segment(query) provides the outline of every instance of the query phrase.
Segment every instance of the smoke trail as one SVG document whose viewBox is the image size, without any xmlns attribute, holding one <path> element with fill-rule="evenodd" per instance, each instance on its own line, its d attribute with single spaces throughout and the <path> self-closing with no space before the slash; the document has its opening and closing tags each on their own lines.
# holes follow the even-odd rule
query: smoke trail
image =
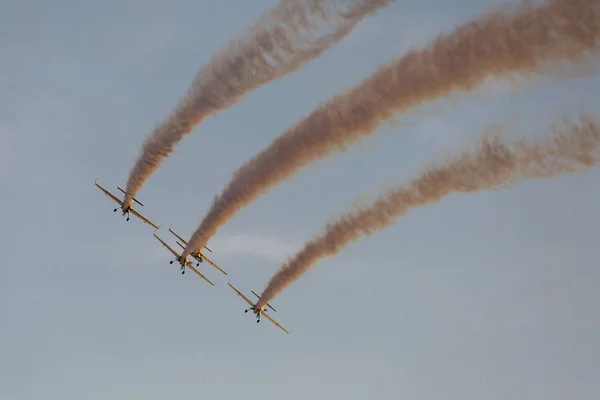
<svg viewBox="0 0 600 400">
<path fill-rule="evenodd" d="M 144 143 L 140 154 L 128 178 L 125 203 L 130 205 L 133 198 L 145 182 L 173 150 L 174 146 L 206 117 L 229 107 L 250 91 L 260 86 L 294 72 L 306 62 L 317 57 L 330 47 L 349 34 L 364 17 L 395 1 L 393 0 L 281 0 L 278 5 L 265 14 L 242 35 L 234 39 L 211 60 L 198 74 L 185 95 L 167 118 L 156 126 Z"/>
<path fill-rule="evenodd" d="M 549 62 L 563 63 L 578 60 L 588 52 L 597 50 L 600 37 L 600 3 L 596 0 L 550 0 L 544 4 L 535 8 L 524 4 L 513 9 L 498 10 L 458 27 L 451 34 L 442 34 L 425 48 L 411 51 L 380 69 L 357 86 L 332 98 L 278 137 L 265 149 L 238 169 L 221 194 L 215 198 L 207 214 L 189 241 L 184 255 L 200 248 L 230 219 L 242 208 L 305 165 L 326 156 L 334 151 L 342 151 L 362 136 L 373 134 L 378 125 L 398 112 L 449 93 L 456 89 L 471 90 L 491 76 L 513 73 L 533 74 L 538 68 Z"/>
<path fill-rule="evenodd" d="M 485 135 L 476 152 L 465 152 L 458 157 L 439 166 L 426 169 L 421 175 L 406 185 L 385 192 L 370 206 L 361 208 L 341 216 L 338 220 L 327 225 L 323 234 L 306 243 L 302 249 L 288 260 L 271 279 L 262 294 L 257 306 L 261 307 L 270 301 L 286 287 L 295 281 L 321 258 L 336 254 L 348 244 L 392 224 L 411 209 L 433 203 L 454 192 L 466 193 L 502 187 L 507 188 L 517 180 L 550 178 L 558 174 L 584 170 L 600 163 L 600 124 L 591 118 L 582 117 L 579 124 L 572 124 L 560 129 L 555 129 L 555 135 L 535 140 L 521 140 L 510 146 L 501 142 L 498 135 Z"/>
</svg>

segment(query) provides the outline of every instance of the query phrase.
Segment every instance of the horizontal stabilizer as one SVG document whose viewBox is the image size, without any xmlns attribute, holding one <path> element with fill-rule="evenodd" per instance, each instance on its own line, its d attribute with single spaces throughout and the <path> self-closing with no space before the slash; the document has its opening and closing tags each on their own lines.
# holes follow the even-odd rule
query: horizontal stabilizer
<svg viewBox="0 0 600 400">
<path fill-rule="evenodd" d="M 275 312 L 277 311 L 268 303 L 266 303 L 266 307 L 267 306 L 272 310 Z M 260 296 L 253 291 L 251 291 L 256 297 L 260 299 Z"/>
<path fill-rule="evenodd" d="M 141 206 L 142 206 L 144 205 L 135 198 L 133 198 L 133 201 L 140 205 Z M 120 190 L 123 194 L 127 194 L 126 193 L 122 188 L 118 187 L 117 186 L 118 190 Z"/>
<path fill-rule="evenodd" d="M 188 242 L 186 241 L 180 236 L 171 229 L 171 227 L 169 227 L 169 231 L 183 243 L 185 243 L 187 245 Z M 206 246 L 203 247 L 208 250 L 211 254 L 212 252 L 213 251 Z"/>
</svg>

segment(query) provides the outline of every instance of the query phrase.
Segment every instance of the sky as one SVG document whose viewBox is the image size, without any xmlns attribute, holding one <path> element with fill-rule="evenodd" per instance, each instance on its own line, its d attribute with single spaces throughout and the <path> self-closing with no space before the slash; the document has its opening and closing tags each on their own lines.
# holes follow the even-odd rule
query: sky
<svg viewBox="0 0 600 400">
<path fill-rule="evenodd" d="M 129 223 L 113 211 L 114 203 L 94 186 L 94 180 L 111 190 L 124 186 L 144 138 L 178 101 L 201 66 L 221 47 L 276 3 L 272 0 L 191 1 L 187 0 L 54 1 L 6 0 L 0 18 L 0 216 L 3 223 L 0 235 L 0 396 L 3 400 L 217 398 L 303 399 L 307 398 L 362 399 L 369 395 L 384 399 L 597 399 L 600 394 L 600 327 L 596 233 L 600 223 L 598 170 L 541 181 L 524 181 L 505 191 L 449 196 L 440 202 L 411 212 L 394 226 L 349 246 L 337 256 L 320 260 L 311 271 L 273 300 L 276 320 L 293 332 L 288 336 L 265 321 L 258 325 L 244 310 L 247 306 L 227 285 L 228 280 L 245 293 L 260 292 L 284 260 L 354 202 L 374 199 L 381 188 L 407 181 L 442 153 L 459 150 L 490 126 L 506 122 L 511 135 L 541 135 L 564 115 L 598 111 L 592 106 L 600 100 L 600 80 L 594 77 L 545 81 L 514 87 L 501 80 L 491 81 L 472 94 L 456 94 L 397 117 L 398 126 L 384 125 L 377 134 L 348 150 L 307 167 L 241 212 L 211 240 L 212 259 L 230 274 L 226 277 L 202 264 L 202 271 L 217 285 L 213 288 L 190 272 L 182 276 L 166 250 L 152 237 L 152 228 L 133 217 Z M 297 72 L 251 92 L 234 106 L 200 124 L 139 192 L 143 214 L 162 227 L 158 235 L 174 245 L 168 226 L 187 238 L 198 225 L 211 202 L 239 166 L 321 102 L 365 78 L 381 64 L 506 0 L 401 1 L 364 20 L 348 37 Z"/>
</svg>

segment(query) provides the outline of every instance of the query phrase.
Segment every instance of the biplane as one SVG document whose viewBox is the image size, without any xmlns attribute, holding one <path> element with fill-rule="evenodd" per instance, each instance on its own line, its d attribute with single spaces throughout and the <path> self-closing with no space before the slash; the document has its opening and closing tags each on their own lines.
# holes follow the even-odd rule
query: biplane
<svg viewBox="0 0 600 400">
<path fill-rule="evenodd" d="M 95 185 L 119 205 L 122 211 L 122 215 L 124 216 L 127 214 L 126 220 L 129 221 L 129 213 L 133 214 L 147 224 L 148 224 L 157 230 L 160 228 L 150 221 L 135 210 L 133 209 L 132 204 L 134 202 L 142 206 L 144 205 L 141 202 L 134 198 L 132 200 L 131 204 L 125 205 L 123 201 L 119 200 L 117 197 L 97 183 L 96 179 Z M 119 187 L 116 188 L 124 194 L 127 193 Z M 119 207 L 113 210 L 115 213 L 119 208 Z"/>
<path fill-rule="evenodd" d="M 207 257 L 203 253 L 203 249 L 199 249 L 201 250 L 190 253 L 193 258 L 197 260 L 197 265 L 198 267 L 204 260 L 225 275 L 228 273 L 223 270 Z M 188 242 L 186 241 L 169 227 L 169 231 L 178 239 L 177 243 L 183 250 L 187 246 Z M 202 247 L 212 253 L 212 250 L 205 246 Z"/>
<path fill-rule="evenodd" d="M 250 308 L 246 309 L 245 312 L 246 313 L 251 310 L 253 311 L 257 318 L 257 323 L 260 322 L 260 318 L 262 314 L 266 318 L 272 323 L 279 328 L 288 334 L 291 333 L 278 323 L 270 316 L 267 313 L 264 306 L 260 308 L 256 308 L 256 303 L 254 303 L 243 294 L 230 283 L 228 281 L 228 285 L 236 292 L 238 296 L 242 297 L 250 306 Z M 276 311 L 272 306 L 267 303 L 266 306 L 270 308 L 271 310 Z M 252 292 L 256 297 L 261 298 L 256 293 L 252 291 Z"/>
<path fill-rule="evenodd" d="M 189 261 L 189 256 L 184 258 L 174 250 L 170 246 L 154 233 L 153 235 L 157 240 L 161 242 L 163 246 L 167 248 L 176 258 L 175 260 L 171 260 L 169 264 L 173 264 L 174 261 L 178 261 L 180 264 L 181 274 L 185 274 L 185 268 L 186 266 L 196 273 L 199 276 L 213 286 L 215 284 L 212 282 L 196 269 Z"/>
</svg>

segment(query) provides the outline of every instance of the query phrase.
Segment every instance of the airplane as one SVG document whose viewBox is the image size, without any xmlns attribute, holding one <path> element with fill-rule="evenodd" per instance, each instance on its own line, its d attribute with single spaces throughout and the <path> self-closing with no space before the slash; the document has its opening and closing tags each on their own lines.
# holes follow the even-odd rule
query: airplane
<svg viewBox="0 0 600 400">
<path fill-rule="evenodd" d="M 154 233 L 153 236 L 162 243 L 162 245 L 166 247 L 176 258 L 176 260 L 171 260 L 169 264 L 173 264 L 174 261 L 178 261 L 181 266 L 181 274 L 185 274 L 185 266 L 186 266 L 195 272 L 195 273 L 214 287 L 214 283 L 212 282 L 197 270 L 189 261 L 189 256 L 184 259 L 181 258 L 183 257 L 174 250 Z"/>
<path fill-rule="evenodd" d="M 140 219 L 147 224 L 148 224 L 157 230 L 160 228 L 146 218 L 133 209 L 131 205 L 124 206 L 124 202 L 120 200 L 114 195 L 97 183 L 97 179 L 94 185 L 101 190 L 108 196 L 121 206 L 122 214 L 124 217 L 127 213 L 127 221 L 129 221 L 129 213 L 131 213 Z M 133 202 L 134 201 L 141 206 L 143 206 L 143 204 L 137 200 L 138 199 L 133 198 Z M 119 190 L 125 194 L 125 191 L 119 187 L 117 187 Z M 112 212 L 116 212 L 119 208 L 115 208 Z"/>
<path fill-rule="evenodd" d="M 245 313 L 253 309 L 253 313 L 257 315 L 257 323 L 259 323 L 261 315 L 265 316 L 268 320 L 288 334 L 291 333 L 283 327 L 267 314 L 267 310 L 265 310 L 264 306 L 259 309 L 256 309 L 256 304 L 250 300 L 230 283 L 228 281 L 228 285 L 236 292 L 238 296 L 242 297 L 251 307 L 245 310 Z M 274 311 L 276 310 L 267 303 L 267 306 Z M 253 292 L 256 296 L 260 298 L 257 294 Z"/>
<path fill-rule="evenodd" d="M 197 266 L 205 260 L 212 266 L 218 270 L 225 275 L 229 275 L 212 261 L 203 254 L 202 250 L 189 254 L 198 261 Z M 177 243 L 183 250 L 187 246 L 188 242 L 186 241 L 169 227 L 169 231 L 178 239 Z M 212 250 L 205 246 L 204 246 L 208 251 L 212 253 Z"/>
</svg>

